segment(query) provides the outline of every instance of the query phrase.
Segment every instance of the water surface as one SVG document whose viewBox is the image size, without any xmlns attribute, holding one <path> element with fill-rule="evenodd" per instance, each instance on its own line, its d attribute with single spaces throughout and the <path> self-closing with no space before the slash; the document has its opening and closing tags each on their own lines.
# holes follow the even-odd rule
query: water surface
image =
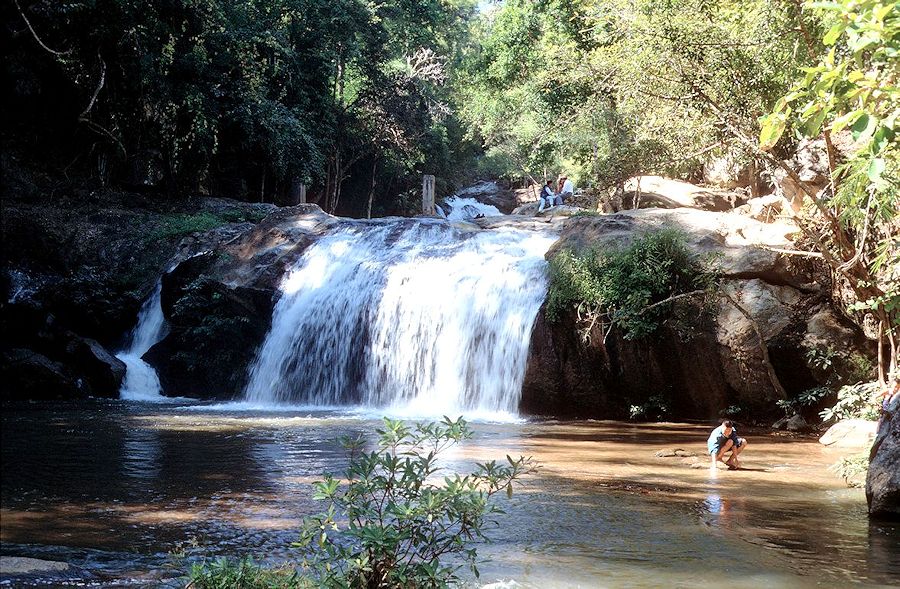
<svg viewBox="0 0 900 589">
<path fill-rule="evenodd" d="M 827 468 L 838 456 L 811 439 L 750 432 L 745 471 L 710 473 L 708 468 L 690 468 L 691 457 L 656 458 L 655 451 L 674 447 L 702 455 L 708 427 L 682 424 L 520 421 L 475 424 L 476 436 L 451 454 L 449 467 L 463 469 L 475 461 L 520 454 L 533 455 L 543 466 L 504 506 L 506 513 L 490 534 L 495 542 L 479 550 L 486 559 L 479 584 L 532 587 L 778 587 L 891 586 L 900 576 L 900 533 L 897 528 L 867 523 L 863 491 L 848 488 Z M 81 579 L 99 586 L 177 586 L 185 563 L 172 559 L 171 551 L 183 551 L 188 561 L 205 556 L 256 554 L 275 562 L 290 558 L 289 545 L 303 516 L 321 507 L 310 499 L 310 484 L 324 472 L 340 472 L 346 461 L 335 439 L 344 434 L 371 436 L 378 421 L 356 411 L 268 411 L 99 401 L 74 404 L 5 405 L 2 420 L 2 505 L 0 527 L 3 554 L 62 560 L 87 571 Z"/>
</svg>

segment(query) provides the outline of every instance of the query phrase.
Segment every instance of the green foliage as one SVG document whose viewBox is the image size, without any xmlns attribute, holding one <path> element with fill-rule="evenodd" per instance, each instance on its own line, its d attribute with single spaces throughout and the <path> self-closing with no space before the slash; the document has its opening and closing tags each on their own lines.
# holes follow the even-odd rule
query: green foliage
<svg viewBox="0 0 900 589">
<path fill-rule="evenodd" d="M 675 230 L 660 230 L 646 233 L 624 248 L 590 252 L 580 255 L 568 250 L 559 252 L 550 262 L 550 287 L 547 300 L 547 316 L 552 321 L 558 320 L 562 314 L 574 309 L 579 317 L 593 325 L 599 319 L 622 330 L 628 339 L 644 337 L 654 332 L 661 324 L 672 316 L 674 304 L 665 300 L 697 291 L 697 297 L 715 291 L 718 285 L 718 273 L 712 260 L 693 255 L 687 247 L 683 233 Z"/>
<path fill-rule="evenodd" d="M 868 452 L 843 457 L 835 464 L 830 468 L 843 479 L 849 487 L 859 488 L 865 486 L 865 480 L 869 465 L 869 459 Z"/>
<path fill-rule="evenodd" d="M 838 421 L 844 419 L 857 419 L 876 420 L 880 413 L 880 398 L 881 386 L 876 382 L 858 383 L 841 387 L 837 395 L 838 399 L 835 405 L 822 411 L 820 415 L 824 421 Z"/>
<path fill-rule="evenodd" d="M 798 71 L 794 85 L 761 120 L 760 146 L 771 150 L 790 129 L 797 136 L 814 138 L 824 133 L 827 140 L 847 130 L 853 140 L 850 156 L 842 163 L 830 154 L 832 187 L 816 197 L 815 207 L 804 223 L 806 233 L 815 232 L 813 240 L 835 270 L 849 281 L 858 300 L 849 307 L 854 311 L 873 314 L 884 333 L 895 331 L 900 322 L 900 242 L 897 236 L 897 218 L 900 213 L 900 135 L 897 128 L 900 111 L 900 10 L 895 0 L 839 0 L 831 2 L 803 2 L 804 12 L 797 18 L 801 24 L 810 16 L 824 24 L 822 40 L 806 38 L 808 52 L 815 56 L 814 64 Z M 898 355 L 893 337 L 886 337 L 893 359 Z"/>
<path fill-rule="evenodd" d="M 670 410 L 670 403 L 668 399 L 662 395 L 653 395 L 643 403 L 629 406 L 629 419 L 635 420 L 657 421 L 667 416 Z"/>
<path fill-rule="evenodd" d="M 514 482 L 534 468 L 530 459 L 508 457 L 503 465 L 493 461 L 478 465 L 470 475 L 443 475 L 442 456 L 448 449 L 471 436 L 472 432 L 464 419 L 446 419 L 439 423 L 410 425 L 386 418 L 373 451 L 366 452 L 362 438 L 341 440 L 350 455 L 350 464 L 343 481 L 330 475 L 315 485 L 314 498 L 327 503 L 326 511 L 305 520 L 299 539 L 294 546 L 302 551 L 304 566 L 322 587 L 444 587 L 457 579 L 457 572 L 463 565 L 478 575 L 474 543 L 484 540 L 489 518 L 501 512 L 490 500 L 492 496 L 501 491 L 511 496 Z"/>
<path fill-rule="evenodd" d="M 794 398 L 778 400 L 776 403 L 779 408 L 783 410 L 786 416 L 790 416 L 802 413 L 804 409 L 813 407 L 830 394 L 832 394 L 832 390 L 827 387 L 815 387 L 802 392 Z"/>
<path fill-rule="evenodd" d="M 223 558 L 214 561 L 197 563 L 192 566 L 188 578 L 188 586 L 197 589 L 310 589 L 316 586 L 307 579 L 303 579 L 294 571 L 287 568 L 273 569 L 266 568 L 256 564 L 250 557 L 236 561 Z"/>
<path fill-rule="evenodd" d="M 792 4 L 761 0 L 717 2 L 634 0 L 527 1 L 509 0 L 485 12 L 481 25 L 481 51 L 467 56 L 461 76 L 463 97 L 469 106 L 462 114 L 490 151 L 507 154 L 507 174 L 540 176 L 564 169 L 583 186 L 616 186 L 632 175 L 652 173 L 684 174 L 696 169 L 702 161 L 696 154 L 720 146 L 719 153 L 735 151 L 735 142 L 725 124 L 756 128 L 756 117 L 788 89 L 796 55 Z"/>
</svg>

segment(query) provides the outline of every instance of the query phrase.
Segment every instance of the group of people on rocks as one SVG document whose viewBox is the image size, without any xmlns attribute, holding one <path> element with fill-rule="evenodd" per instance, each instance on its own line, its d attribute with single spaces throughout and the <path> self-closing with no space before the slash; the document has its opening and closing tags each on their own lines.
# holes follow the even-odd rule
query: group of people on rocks
<svg viewBox="0 0 900 589">
<path fill-rule="evenodd" d="M 557 182 L 556 191 L 553 187 L 553 181 L 548 179 L 542 188 L 539 198 L 539 207 L 538 211 L 541 212 L 550 207 L 563 204 L 567 199 L 571 199 L 574 193 L 574 186 L 571 180 L 565 175 L 561 175 Z"/>
</svg>

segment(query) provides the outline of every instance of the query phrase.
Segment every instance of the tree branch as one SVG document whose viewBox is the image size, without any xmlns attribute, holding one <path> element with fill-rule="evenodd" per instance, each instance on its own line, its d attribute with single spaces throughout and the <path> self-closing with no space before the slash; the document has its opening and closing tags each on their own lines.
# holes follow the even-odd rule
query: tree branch
<svg viewBox="0 0 900 589">
<path fill-rule="evenodd" d="M 72 50 L 62 51 L 57 51 L 52 49 L 43 42 L 36 32 L 19 4 L 18 0 L 13 0 L 21 16 L 35 39 L 42 48 L 48 52 L 58 57 L 70 54 Z"/>
</svg>

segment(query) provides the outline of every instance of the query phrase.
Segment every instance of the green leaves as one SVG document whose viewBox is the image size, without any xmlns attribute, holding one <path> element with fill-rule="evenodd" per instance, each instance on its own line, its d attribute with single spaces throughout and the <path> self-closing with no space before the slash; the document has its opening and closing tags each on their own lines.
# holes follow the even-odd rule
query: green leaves
<svg viewBox="0 0 900 589">
<path fill-rule="evenodd" d="M 761 127 L 759 141 L 761 149 L 765 151 L 771 150 L 778 143 L 786 128 L 787 118 L 785 114 L 781 113 L 773 113 L 763 116 L 760 120 Z"/>
<path fill-rule="evenodd" d="M 304 554 L 303 562 L 320 587 L 443 587 L 455 580 L 461 563 L 477 574 L 477 553 L 471 543 L 485 539 L 486 516 L 500 511 L 489 502 L 492 496 L 503 489 L 511 497 L 513 483 L 534 469 L 531 459 L 506 457 L 505 465 L 492 461 L 476 465 L 474 472 L 463 476 L 454 473 L 438 478 L 443 469 L 439 464 L 443 452 L 473 434 L 464 418 L 451 419 L 445 416 L 441 422 L 413 424 L 384 417 L 381 427 L 376 429 L 377 438 L 374 451 L 364 452 L 359 438 L 341 441 L 351 454 L 345 485 L 329 475 L 314 485 L 314 499 L 327 502 L 326 512 L 305 519 L 297 542 L 292 545 Z"/>
</svg>

